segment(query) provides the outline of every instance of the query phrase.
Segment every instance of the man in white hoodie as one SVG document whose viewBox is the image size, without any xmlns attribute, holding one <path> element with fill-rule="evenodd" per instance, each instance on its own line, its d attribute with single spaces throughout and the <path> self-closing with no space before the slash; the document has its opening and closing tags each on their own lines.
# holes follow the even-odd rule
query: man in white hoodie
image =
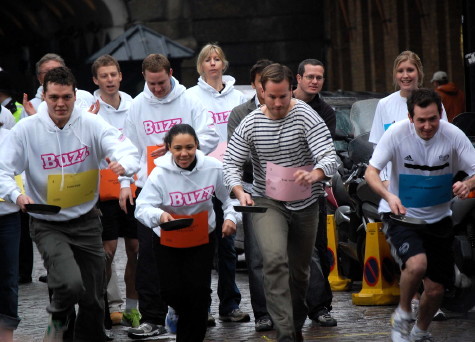
<svg viewBox="0 0 475 342">
<path fill-rule="evenodd" d="M 106 270 L 108 285 L 107 295 L 108 303 L 111 309 L 110 316 L 111 320 L 106 317 L 105 323 L 106 329 L 110 329 L 111 324 L 123 321 L 125 325 L 136 327 L 139 325 L 140 315 L 137 309 L 138 295 L 135 289 L 135 275 L 138 252 L 137 225 L 134 215 L 135 208 L 133 195 L 130 187 L 119 189 L 114 186 L 117 182 L 117 176 L 110 174 L 110 170 L 106 170 L 107 164 L 104 159 L 103 164 L 105 170 L 101 170 L 101 186 L 100 199 L 98 206 L 102 213 L 101 221 L 104 229 L 102 234 L 103 244 L 106 255 Z M 122 131 L 124 126 L 126 116 L 132 102 L 131 96 L 119 90 L 122 77 L 120 66 L 116 59 L 109 55 L 103 55 L 95 60 L 91 67 L 94 82 L 99 88 L 94 93 L 95 100 L 99 102 L 99 107 L 98 115 L 113 126 Z M 117 248 L 119 235 L 124 237 L 127 260 L 125 268 L 124 280 L 126 285 L 126 307 L 123 315 L 120 311 L 120 306 L 123 302 L 120 295 L 117 282 L 111 279 L 117 279 L 117 276 L 111 277 L 115 270 L 112 265 Z"/>
<path fill-rule="evenodd" d="M 138 155 L 135 147 L 121 132 L 98 116 L 85 112 L 81 112 L 74 106 L 76 83 L 71 71 L 63 66 L 49 71 L 45 76 L 43 96 L 47 105 L 38 114 L 20 121 L 13 129 L 0 149 L 0 197 L 17 204 L 24 212 L 29 204 L 49 204 L 61 207 L 59 213 L 53 215 L 31 212 L 30 233 L 42 256 L 48 272 L 48 286 L 53 292 L 51 303 L 47 307 L 50 318 L 44 341 L 62 340 L 62 334 L 68 324 L 67 319 L 75 304 L 79 305 L 74 334 L 74 341 L 104 341 L 103 319 L 104 315 L 103 289 L 104 275 L 104 254 L 101 237 L 102 228 L 95 205 L 97 201 L 100 163 L 106 156 L 110 158 L 109 168 L 118 175 L 131 176 L 137 171 Z M 25 171 L 26 179 L 26 194 L 22 194 L 12 177 Z"/>
<path fill-rule="evenodd" d="M 185 87 L 179 83 L 177 79 L 172 76 L 173 71 L 167 58 L 160 54 L 151 54 L 145 58 L 142 64 L 142 71 L 145 81 L 144 90 L 133 101 L 127 116 L 124 128 L 124 134 L 138 147 L 140 158 L 140 169 L 137 175 L 137 196 L 144 185 L 148 175 L 155 165 L 153 159 L 165 155 L 165 148 L 163 140 L 166 134 L 175 124 L 184 123 L 191 125 L 195 130 L 199 138 L 201 150 L 206 154 L 212 152 L 217 146 L 219 139 L 211 119 L 198 99 L 185 92 Z M 139 310 L 142 316 L 141 325 L 137 328 L 129 329 L 128 337 L 141 338 L 159 335 L 166 331 L 164 327 L 167 307 L 161 299 L 159 291 L 159 278 L 156 269 L 152 246 L 153 231 L 139 223 L 138 225 L 139 255 L 137 268 L 136 287 L 139 297 Z"/>
</svg>

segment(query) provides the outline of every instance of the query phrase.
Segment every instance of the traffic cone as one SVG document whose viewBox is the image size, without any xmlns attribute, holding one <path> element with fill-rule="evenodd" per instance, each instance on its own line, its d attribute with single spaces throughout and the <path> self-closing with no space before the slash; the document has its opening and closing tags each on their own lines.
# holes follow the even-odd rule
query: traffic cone
<svg viewBox="0 0 475 342">
<path fill-rule="evenodd" d="M 398 303 L 400 293 L 397 280 L 394 274 L 394 261 L 391 255 L 389 246 L 386 240 L 384 234 L 381 230 L 382 226 L 382 222 L 368 223 L 366 233 L 365 261 L 363 272 L 363 283 L 361 292 L 352 294 L 352 302 L 356 305 L 388 305 Z"/>
<path fill-rule="evenodd" d="M 328 241 L 327 248 L 328 253 L 331 255 L 330 273 L 328 278 L 332 291 L 346 291 L 350 289 L 351 283 L 351 279 L 344 278 L 339 274 L 337 252 L 336 224 L 335 223 L 334 215 L 327 215 L 327 237 Z"/>
</svg>

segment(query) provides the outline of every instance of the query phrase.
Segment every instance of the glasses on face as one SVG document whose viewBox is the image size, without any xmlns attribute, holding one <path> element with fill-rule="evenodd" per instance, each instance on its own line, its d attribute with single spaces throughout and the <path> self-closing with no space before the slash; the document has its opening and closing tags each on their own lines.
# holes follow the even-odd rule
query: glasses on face
<svg viewBox="0 0 475 342">
<path fill-rule="evenodd" d="M 309 81 L 313 81 L 314 79 L 318 81 L 320 81 L 324 80 L 324 77 L 319 75 L 304 75 L 303 77 Z"/>
</svg>

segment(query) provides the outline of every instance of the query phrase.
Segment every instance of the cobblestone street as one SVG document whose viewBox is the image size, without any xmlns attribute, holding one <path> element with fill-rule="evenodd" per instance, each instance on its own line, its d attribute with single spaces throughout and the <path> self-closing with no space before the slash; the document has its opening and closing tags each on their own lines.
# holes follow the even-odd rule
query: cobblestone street
<svg viewBox="0 0 475 342">
<path fill-rule="evenodd" d="M 390 341 L 390 333 L 389 317 L 395 306 L 356 306 L 352 304 L 351 293 L 359 290 L 361 284 L 354 284 L 351 292 L 334 292 L 333 309 L 332 313 L 338 322 L 338 327 L 321 327 L 308 319 L 303 330 L 305 341 L 336 341 L 340 342 L 353 341 Z M 15 341 L 22 342 L 42 341 L 44 330 L 46 326 L 48 317 L 45 309 L 48 300 L 47 285 L 38 281 L 38 277 L 45 273 L 41 259 L 35 248 L 35 264 L 32 284 L 20 285 L 19 298 L 19 314 L 22 320 L 15 334 Z M 208 329 L 206 341 L 275 341 L 275 331 L 259 333 L 255 332 L 250 302 L 247 275 L 244 269 L 240 269 L 236 276 L 238 286 L 242 294 L 241 309 L 251 315 L 251 322 L 245 323 L 223 323 L 218 320 L 217 308 L 218 302 L 216 291 L 217 274 L 213 271 L 213 301 L 212 310 L 217 322 L 217 326 Z M 475 342 L 475 310 L 464 315 L 448 312 L 448 321 L 438 322 L 433 322 L 430 329 L 436 341 Z M 125 263 L 124 240 L 120 239 L 116 259 L 117 271 L 121 279 Z M 134 341 L 127 337 L 127 328 L 120 326 L 114 326 L 115 342 Z M 148 341 L 175 341 L 174 335 L 166 335 L 148 339 Z M 120 281 L 121 293 L 125 294 L 124 284 Z"/>
</svg>

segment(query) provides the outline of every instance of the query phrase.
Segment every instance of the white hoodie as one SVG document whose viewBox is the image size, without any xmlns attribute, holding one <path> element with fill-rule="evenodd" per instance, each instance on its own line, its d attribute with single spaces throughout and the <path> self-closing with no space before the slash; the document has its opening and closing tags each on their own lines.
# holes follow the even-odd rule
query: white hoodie
<svg viewBox="0 0 475 342">
<path fill-rule="evenodd" d="M 99 101 L 100 107 L 99 111 L 97 114 L 103 118 L 107 122 L 121 131 L 123 130 L 125 123 L 126 116 L 132 102 L 132 97 L 126 93 L 119 91 L 119 94 L 121 99 L 119 107 L 117 109 L 105 102 L 104 102 L 100 96 L 100 91 L 98 88 L 94 93 L 94 99 Z M 102 162 L 102 168 L 106 168 L 107 166 L 105 161 Z"/>
<path fill-rule="evenodd" d="M 94 100 L 99 100 L 100 108 L 98 114 L 106 121 L 111 125 L 122 131 L 124 127 L 127 113 L 132 103 L 132 97 L 126 93 L 119 91 L 119 94 L 121 99 L 119 107 L 117 109 L 103 101 L 100 95 L 100 91 L 98 88 L 94 93 Z"/>
<path fill-rule="evenodd" d="M 3 125 L 2 127 L 9 130 L 10 129 L 14 126 L 16 122 L 15 119 L 10 110 L 3 106 L 1 106 L 0 117 L 0 122 L 4 124 Z"/>
<path fill-rule="evenodd" d="M 195 130 L 199 140 L 201 150 L 206 154 L 214 151 L 218 143 L 219 138 L 215 130 L 211 119 L 207 114 L 205 109 L 195 97 L 185 91 L 185 87 L 172 77 L 172 90 L 165 98 L 156 98 L 145 83 L 143 92 L 138 95 L 133 101 L 127 116 L 124 131 L 125 135 L 135 144 L 139 151 L 140 159 L 140 170 L 137 174 L 138 178 L 136 183 L 138 187 L 143 187 L 147 178 L 147 146 L 159 145 L 163 144 L 163 139 L 172 126 L 179 123 L 184 124 L 190 124 Z M 121 187 L 128 186 L 121 181 Z"/>
<path fill-rule="evenodd" d="M 63 183 L 66 174 L 76 174 L 91 170 L 98 170 L 100 161 L 108 155 L 112 161 L 118 161 L 125 169 L 126 176 L 132 176 L 138 169 L 138 156 L 137 149 L 122 133 L 98 116 L 85 111 L 81 112 L 75 108 L 69 120 L 63 129 L 59 129 L 51 119 L 46 107 L 37 114 L 19 121 L 12 129 L 11 133 L 0 147 L 0 197 L 15 203 L 21 193 L 12 177 L 25 171 L 26 179 L 25 190 L 35 203 L 43 204 L 47 203 L 47 188 L 49 175 L 60 175 Z M 97 185 L 99 181 L 98 177 L 92 200 L 63 209 L 58 214 L 48 216 L 36 214 L 30 214 L 34 217 L 51 221 L 64 221 L 76 218 L 86 213 L 92 209 L 97 201 L 98 195 Z"/>
<path fill-rule="evenodd" d="M 21 209 L 17 205 L 6 201 L 0 201 L 0 216 L 6 215 L 12 213 L 17 212 Z M 4 144 L 4 141 L 6 138 L 11 132 L 7 129 L 3 127 L 0 127 L 0 146 Z"/>
<path fill-rule="evenodd" d="M 202 103 L 215 124 L 216 130 L 220 138 L 220 142 L 227 142 L 227 126 L 228 118 L 233 108 L 247 101 L 247 100 L 244 94 L 234 88 L 235 80 L 232 76 L 225 75 L 222 77 L 225 87 L 221 92 L 218 91 L 211 86 L 200 76 L 197 85 L 188 89 L 187 92 L 198 98 Z"/>
<path fill-rule="evenodd" d="M 156 166 L 150 175 L 136 201 L 135 217 L 147 227 L 154 228 L 158 226 L 163 212 L 167 212 L 171 214 L 186 215 L 195 214 L 207 210 L 208 214 L 209 233 L 215 230 L 215 214 L 213 208 L 212 198 L 213 192 L 223 204 L 224 220 L 229 219 L 236 223 L 241 222 L 241 214 L 234 212 L 233 205 L 239 205 L 238 200 L 230 200 L 227 189 L 223 186 L 223 177 L 222 164 L 215 158 L 206 156 L 198 149 L 196 153 L 197 163 L 192 171 L 185 170 L 177 166 L 170 152 L 155 160 Z"/>
<path fill-rule="evenodd" d="M 39 86 L 36 93 L 34 98 L 30 100 L 31 103 L 36 110 L 38 109 L 38 107 L 43 100 L 42 96 L 43 94 L 43 86 Z M 29 115 L 25 113 L 24 113 L 26 118 Z"/>
</svg>

